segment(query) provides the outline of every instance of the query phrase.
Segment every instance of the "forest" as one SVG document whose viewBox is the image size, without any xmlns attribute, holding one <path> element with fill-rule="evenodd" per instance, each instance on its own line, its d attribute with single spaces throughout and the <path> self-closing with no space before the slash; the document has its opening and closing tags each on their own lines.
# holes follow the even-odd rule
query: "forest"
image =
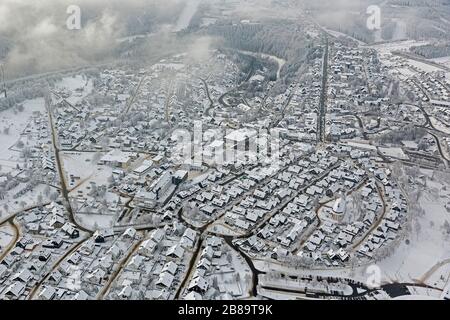
<svg viewBox="0 0 450 320">
<path fill-rule="evenodd" d="M 435 45 L 431 44 L 419 46 L 414 46 L 410 48 L 410 51 L 415 54 L 419 55 L 427 59 L 431 59 L 445 57 L 450 56 L 450 46 L 449 42 L 444 44 L 439 44 Z"/>
<path fill-rule="evenodd" d="M 221 47 L 228 48 L 272 55 L 287 61 L 281 72 L 281 77 L 285 84 L 289 84 L 296 75 L 302 65 L 316 50 L 314 41 L 305 33 L 297 23 L 291 22 L 273 20 L 262 24 L 257 23 L 253 24 L 234 24 L 230 22 L 217 23 L 207 28 L 207 35 L 222 39 Z"/>
</svg>

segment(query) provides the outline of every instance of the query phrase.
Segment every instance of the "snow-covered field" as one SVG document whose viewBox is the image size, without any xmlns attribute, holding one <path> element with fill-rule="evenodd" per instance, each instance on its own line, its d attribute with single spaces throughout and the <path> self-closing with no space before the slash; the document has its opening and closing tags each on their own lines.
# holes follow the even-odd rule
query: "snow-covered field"
<svg viewBox="0 0 450 320">
<path fill-rule="evenodd" d="M 32 113 L 38 111 L 45 112 L 45 105 L 43 97 L 38 99 L 28 100 L 23 103 L 23 111 L 19 112 L 12 108 L 0 112 L 0 164 L 6 167 L 15 168 L 20 154 L 12 149 L 19 140 L 27 125 L 31 121 Z M 9 132 L 5 133 L 5 128 L 9 128 Z"/>
<path fill-rule="evenodd" d="M 76 209 L 76 218 L 78 222 L 89 229 L 107 228 L 112 226 L 117 219 L 117 214 L 112 212 L 105 212 L 101 210 L 97 212 L 93 209 L 86 209 L 83 205 L 83 199 L 93 200 L 90 194 L 94 185 L 98 187 L 110 184 L 109 180 L 113 173 L 113 168 L 101 165 L 97 165 L 98 160 L 102 154 L 94 152 L 65 152 L 62 154 L 63 166 L 70 191 L 69 196 L 73 199 L 81 198 Z M 113 192 L 107 191 L 103 198 L 106 202 L 108 208 L 115 208 L 119 200 L 119 196 Z M 127 199 L 120 197 L 121 203 L 125 203 Z M 71 176 L 75 177 L 72 183 Z"/>
<path fill-rule="evenodd" d="M 66 99 L 70 104 L 75 105 L 83 100 L 83 98 L 90 94 L 93 89 L 93 82 L 87 79 L 82 75 L 75 75 L 77 76 L 63 78 L 60 82 L 56 84 L 56 88 L 61 90 L 63 89 L 73 94 L 68 98 Z"/>
<path fill-rule="evenodd" d="M 429 64 L 428 64 L 418 61 L 410 59 L 408 59 L 408 63 L 409 63 L 420 70 L 421 70 L 428 73 L 435 72 L 443 70 L 442 69 Z"/>
<path fill-rule="evenodd" d="M 112 227 L 117 219 L 118 218 L 114 215 L 100 214 L 96 214 L 88 213 L 90 214 L 82 213 L 78 213 L 77 216 L 77 221 L 82 225 L 90 229 L 91 230 L 104 229 Z"/>
<path fill-rule="evenodd" d="M 433 62 L 441 64 L 445 66 L 450 67 L 450 56 L 446 56 L 448 57 L 439 57 L 441 58 L 430 59 L 430 61 L 434 61 Z"/>
<path fill-rule="evenodd" d="M 380 147 L 378 148 L 383 155 L 400 159 L 408 160 L 409 159 L 407 155 L 405 154 L 401 148 L 393 148 L 395 147 L 389 148 Z"/>
<path fill-rule="evenodd" d="M 99 175 L 104 170 L 97 170 L 100 168 L 95 164 L 98 160 L 103 154 L 91 152 L 62 152 L 63 168 L 68 185 L 68 188 L 71 189 L 78 185 L 81 182 L 92 176 L 95 174 Z M 72 184 L 70 177 L 72 175 L 78 179 L 74 179 L 74 182 Z M 112 174 L 112 170 L 108 170 L 110 176 Z"/>
<path fill-rule="evenodd" d="M 382 54 L 391 53 L 389 52 L 396 51 L 408 51 L 411 47 L 416 46 L 420 46 L 429 44 L 429 42 L 427 41 L 405 40 L 406 41 L 391 42 L 387 43 L 377 44 L 370 46 L 371 47 L 375 49 Z"/>
</svg>

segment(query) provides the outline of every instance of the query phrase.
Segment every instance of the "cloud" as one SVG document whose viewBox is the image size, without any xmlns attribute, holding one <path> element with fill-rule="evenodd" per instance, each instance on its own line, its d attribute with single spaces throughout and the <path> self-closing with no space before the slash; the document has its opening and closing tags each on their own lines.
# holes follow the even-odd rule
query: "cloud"
<svg viewBox="0 0 450 320">
<path fill-rule="evenodd" d="M 0 58 L 6 66 L 8 78 L 84 65 L 101 63 L 127 54 L 124 50 L 128 44 L 117 40 L 132 35 L 147 33 L 158 34 L 148 43 L 144 44 L 140 52 L 151 54 L 160 47 L 160 51 L 180 46 L 175 40 L 172 32 L 183 17 L 191 18 L 199 0 L 39 0 L 0 0 Z M 315 13 L 321 13 L 317 19 L 332 22 L 351 21 L 347 13 L 366 0 L 323 0 L 319 1 L 301 0 L 240 0 L 229 2 L 233 18 L 255 20 L 282 17 L 296 18 L 300 11 L 296 6 L 311 7 Z M 209 49 L 214 45 L 214 39 L 189 35 L 194 39 L 183 50 L 189 52 L 196 61 L 207 58 Z M 81 9 L 82 30 L 67 30 L 66 21 L 69 16 L 66 9 L 71 5 L 78 5 Z M 202 5 L 221 8 L 227 0 L 203 0 Z M 132 48 L 134 54 L 140 50 Z M 377 2 L 383 0 L 369 0 Z"/>
<path fill-rule="evenodd" d="M 47 71 L 98 62 L 114 57 L 117 52 L 118 43 L 116 39 L 133 33 L 134 29 L 140 28 L 138 32 L 145 32 L 151 28 L 153 23 L 160 23 L 169 18 L 168 23 L 172 23 L 171 19 L 177 18 L 170 15 L 171 11 L 177 12 L 178 8 L 182 8 L 186 0 L 76 0 L 0 0 L 0 43 L 0 49 L 8 42 L 8 50 L 2 62 L 6 65 L 8 77 L 10 78 L 21 75 Z M 69 16 L 66 9 L 71 5 L 78 5 L 81 10 L 81 16 L 82 26 L 81 30 L 67 30 L 66 21 Z"/>
</svg>

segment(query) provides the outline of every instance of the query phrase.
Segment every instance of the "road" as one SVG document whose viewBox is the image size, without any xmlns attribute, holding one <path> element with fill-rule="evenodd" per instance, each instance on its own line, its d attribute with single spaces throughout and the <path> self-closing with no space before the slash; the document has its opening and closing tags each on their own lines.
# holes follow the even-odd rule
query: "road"
<svg viewBox="0 0 450 320">
<path fill-rule="evenodd" d="M 437 63 L 406 52 L 394 51 L 392 51 L 392 54 L 404 58 L 412 60 L 426 64 L 442 70 L 446 72 L 450 72 L 450 68 L 444 65 L 440 64 Z"/>
<path fill-rule="evenodd" d="M 448 264 L 450 264 L 450 258 L 445 260 L 444 260 L 437 263 L 429 270 L 418 280 L 423 283 L 424 283 L 438 270 L 442 267 Z"/>
<path fill-rule="evenodd" d="M 324 33 L 324 51 L 322 67 L 322 85 L 319 106 L 318 105 L 317 132 L 317 140 L 320 144 L 325 142 L 326 114 L 326 107 L 327 93 L 328 71 L 329 47 L 329 43 L 328 36 Z"/>
<path fill-rule="evenodd" d="M 93 234 L 92 230 L 90 230 L 79 224 L 76 220 L 74 212 L 70 202 L 69 193 L 63 168 L 62 161 L 60 155 L 60 151 L 58 143 L 58 134 L 54 124 L 51 98 L 49 95 L 45 100 L 45 104 L 48 115 L 49 122 L 52 136 L 52 142 L 53 148 L 55 155 L 56 163 L 60 179 L 59 179 L 61 187 L 61 193 L 66 203 L 66 208 L 69 214 L 69 218 L 70 222 L 74 224 L 77 228 L 90 234 Z"/>
<path fill-rule="evenodd" d="M 82 246 L 89 238 L 86 238 L 73 246 L 63 255 L 59 258 L 51 268 L 40 281 L 38 281 L 30 292 L 28 296 L 28 300 L 32 300 L 35 296 L 35 295 L 38 291 L 38 290 L 42 285 L 59 266 L 62 262 L 74 252 Z"/>
<path fill-rule="evenodd" d="M 129 251 L 120 262 L 116 269 L 115 270 L 108 279 L 106 283 L 97 295 L 96 300 L 101 300 L 106 296 L 108 292 L 115 280 L 130 260 L 135 252 L 137 251 L 139 247 L 145 239 L 144 237 L 143 239 L 137 242 Z"/>
<path fill-rule="evenodd" d="M 441 144 L 440 138 L 435 134 L 429 131 L 428 132 L 429 134 L 434 137 L 434 138 L 436 142 L 437 147 L 440 154 L 443 162 L 444 162 L 445 168 L 448 169 L 449 167 L 450 160 L 448 159 L 443 151 Z"/>
<path fill-rule="evenodd" d="M 253 297 L 257 297 L 258 293 L 257 291 L 258 287 L 259 277 L 260 274 L 264 274 L 264 272 L 260 271 L 255 267 L 253 262 L 251 258 L 246 254 L 240 250 L 240 248 L 233 243 L 233 237 L 227 236 L 223 236 L 224 239 L 227 244 L 242 256 L 248 265 L 251 271 L 252 275 L 252 285 L 251 292 L 250 292 Z"/>
<path fill-rule="evenodd" d="M 7 247 L 4 248 L 2 253 L 0 255 L 0 261 L 1 261 L 8 255 L 11 250 L 13 250 L 16 244 L 19 240 L 20 236 L 20 229 L 18 225 L 14 222 L 14 218 L 10 218 L 12 219 L 8 220 L 8 224 L 14 231 L 14 236 L 13 238 Z"/>
<path fill-rule="evenodd" d="M 194 252 L 189 264 L 188 269 L 186 273 L 186 275 L 180 285 L 175 295 L 175 299 L 179 299 L 181 294 L 182 294 L 184 288 L 185 288 L 188 281 L 191 277 L 192 271 L 193 271 L 200 251 L 202 247 L 203 241 L 203 232 L 198 241 Z"/>
<path fill-rule="evenodd" d="M 379 196 L 382 201 L 382 211 L 379 217 L 376 222 L 372 224 L 371 228 L 367 231 L 365 236 L 353 246 L 352 251 L 352 252 L 356 252 L 359 248 L 359 246 L 365 242 L 380 225 L 388 212 L 387 209 L 384 194 L 381 187 L 377 183 L 376 185 Z"/>
<path fill-rule="evenodd" d="M 132 97 L 129 99 L 127 104 L 124 110 L 123 115 L 124 115 L 128 114 L 136 99 L 139 94 L 140 90 L 140 89 L 142 86 L 142 85 L 146 79 L 146 78 L 145 74 L 140 80 L 138 84 L 133 93 Z"/>
<path fill-rule="evenodd" d="M 206 109 L 204 113 L 206 116 L 210 116 L 210 110 L 214 108 L 214 102 L 211 97 L 209 87 L 205 79 L 201 78 L 199 79 L 203 82 L 208 99 L 210 103 L 210 104 L 207 109 Z"/>
<path fill-rule="evenodd" d="M 256 59 L 260 58 L 267 59 L 274 61 L 278 64 L 277 73 L 277 82 L 281 77 L 281 71 L 286 62 L 284 59 L 271 55 L 264 53 L 257 53 L 248 51 L 238 50 L 233 50 L 240 53 L 246 55 L 250 56 Z M 225 108 L 231 108 L 231 106 L 225 101 L 225 97 L 230 94 L 240 89 L 242 85 L 249 81 L 255 72 L 253 64 L 251 69 L 244 80 L 236 87 L 223 94 L 219 97 L 218 102 Z M 264 100 L 265 101 L 268 96 L 266 96 Z"/>
<path fill-rule="evenodd" d="M 362 132 L 363 138 L 365 140 L 369 140 L 368 135 L 368 134 L 365 130 L 364 124 L 360 116 L 355 114 L 355 116 L 358 122 Z"/>
</svg>

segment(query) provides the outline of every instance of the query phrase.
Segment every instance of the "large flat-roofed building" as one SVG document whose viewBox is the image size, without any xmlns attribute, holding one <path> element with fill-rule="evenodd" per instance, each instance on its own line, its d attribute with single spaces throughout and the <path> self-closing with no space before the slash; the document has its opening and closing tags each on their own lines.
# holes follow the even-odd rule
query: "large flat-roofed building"
<svg viewBox="0 0 450 320">
<path fill-rule="evenodd" d="M 100 159 L 100 163 L 107 165 L 113 166 L 114 167 L 127 168 L 131 163 L 134 157 L 133 153 L 127 152 L 123 152 L 119 150 L 112 150 L 105 155 Z"/>
</svg>

